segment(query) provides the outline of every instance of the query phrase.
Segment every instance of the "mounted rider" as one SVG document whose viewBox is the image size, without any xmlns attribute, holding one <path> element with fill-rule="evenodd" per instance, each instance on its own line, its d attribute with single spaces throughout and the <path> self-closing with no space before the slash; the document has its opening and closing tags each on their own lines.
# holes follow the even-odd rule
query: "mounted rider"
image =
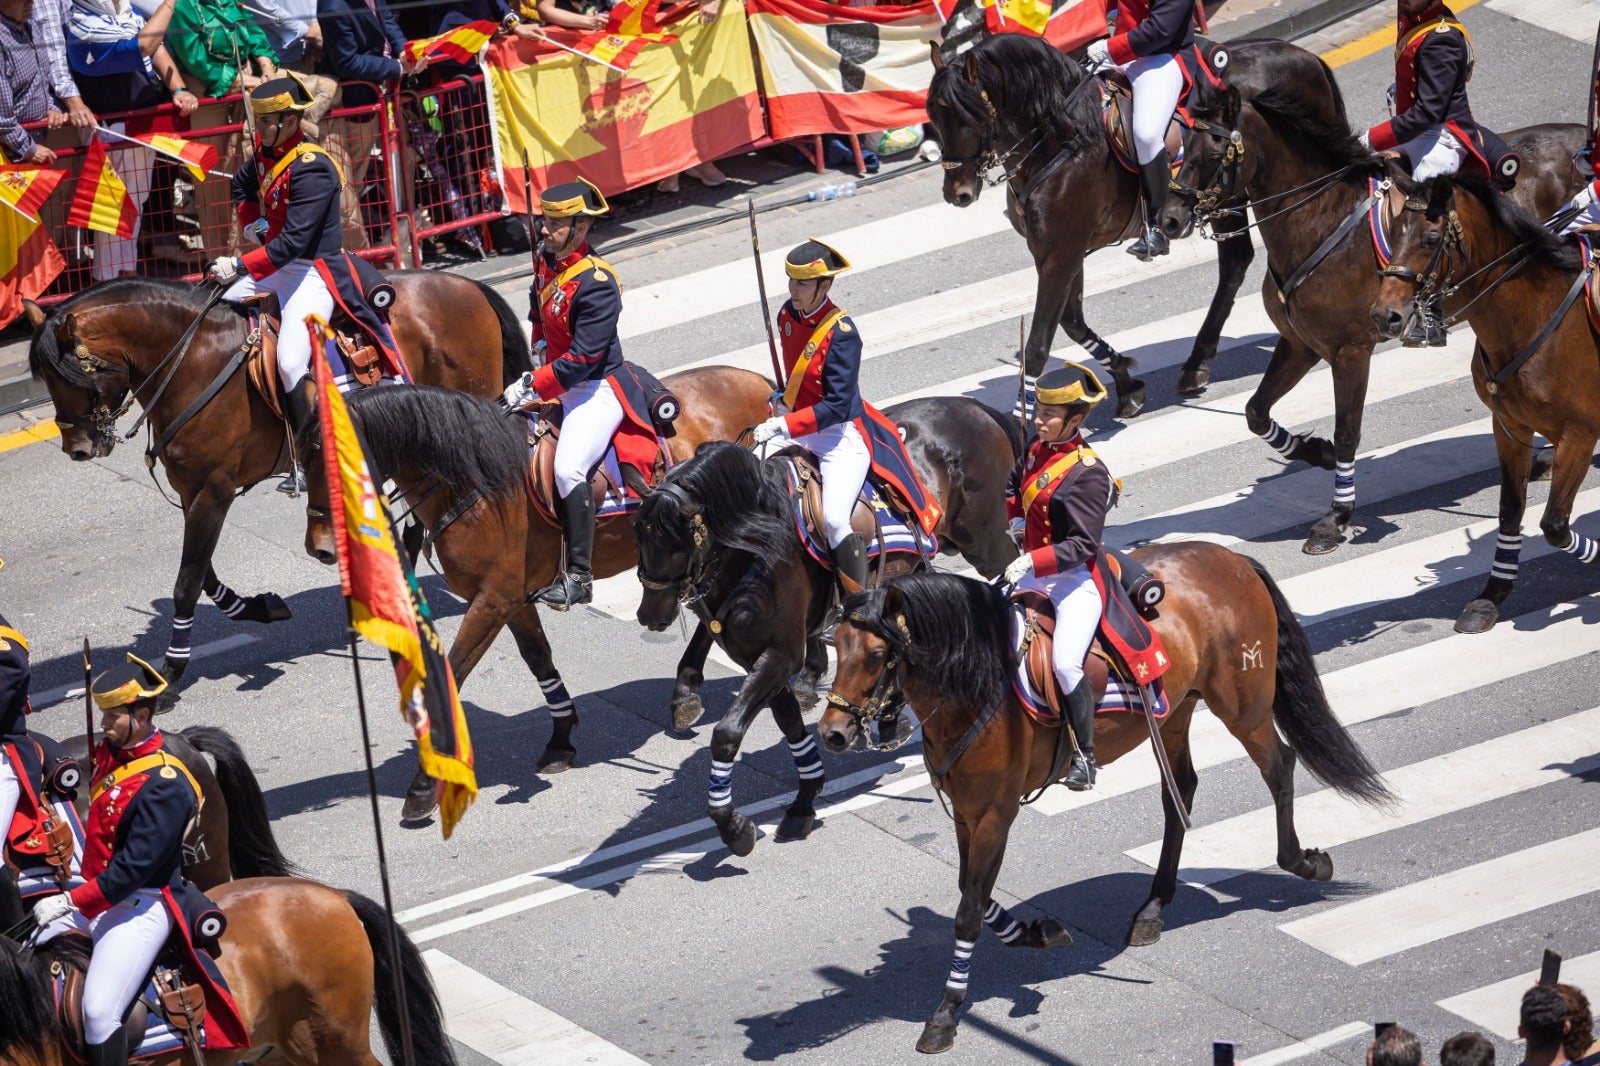
<svg viewBox="0 0 1600 1066">
<path fill-rule="evenodd" d="M 311 313 L 331 320 L 336 302 L 315 261 L 339 255 L 343 247 L 340 209 L 342 174 L 323 147 L 307 139 L 301 125 L 303 113 L 314 104 L 313 94 L 296 74 L 291 73 L 256 86 L 247 97 L 255 123 L 254 154 L 240 165 L 232 180 L 232 197 L 243 231 L 261 245 L 241 258 L 225 256 L 214 260 L 208 273 L 222 284 L 232 283 L 223 298 L 238 301 L 269 291 L 278 297 L 283 328 L 278 339 L 277 357 L 290 431 L 298 435 L 313 417 L 314 388 L 310 377 L 312 346 L 304 321 Z M 297 467 L 284 480 L 278 490 L 292 494 L 304 489 L 304 481 Z"/>
<path fill-rule="evenodd" d="M 1419 182 L 1457 173 L 1470 154 L 1489 172 L 1481 132 L 1472 115 L 1466 90 L 1473 73 L 1475 54 L 1469 33 L 1441 0 L 1398 0 L 1395 84 L 1392 88 L 1394 117 L 1360 134 L 1361 143 L 1373 152 L 1397 151 L 1409 161 L 1413 178 Z M 1439 297 L 1423 301 L 1401 340 L 1406 347 L 1443 346 L 1446 342 Z"/>
<path fill-rule="evenodd" d="M 1169 251 L 1169 243 L 1158 222 L 1159 216 L 1166 204 L 1172 177 L 1165 136 L 1183 92 L 1184 74 L 1176 54 L 1194 43 L 1193 22 L 1196 0 L 1118 0 L 1116 35 L 1089 44 L 1085 59 L 1098 71 L 1115 67 L 1126 73 L 1133 90 L 1132 130 L 1140 173 L 1140 190 L 1145 213 L 1144 233 L 1126 251 L 1146 262 Z"/>
<path fill-rule="evenodd" d="M 1099 564 L 1106 516 L 1114 500 L 1115 484 L 1106 466 L 1085 443 L 1080 428 L 1093 407 L 1108 394 L 1095 374 L 1083 365 L 1069 362 L 1039 377 L 1034 418 L 1038 437 L 1013 468 L 1007 485 L 1007 509 L 1014 537 L 1023 551 L 1007 568 L 1004 579 L 1020 589 L 1039 592 L 1049 598 L 1055 609 L 1053 668 L 1067 701 L 1065 711 L 1079 747 L 1065 781 L 1069 789 L 1080 791 L 1093 788 L 1095 695 L 1082 667 L 1105 610 L 1093 570 Z"/>
<path fill-rule="evenodd" d="M 29 712 L 30 657 L 27 639 L 0 615 L 0 853 L 12 838 L 14 826 L 19 810 L 27 814 L 35 799 L 24 805 L 23 798 L 32 791 L 28 783 L 37 779 L 37 770 L 24 763 L 24 752 L 30 748 L 26 719 Z M 4 855 L 0 854 L 0 867 L 4 867 Z"/>
<path fill-rule="evenodd" d="M 845 596 L 861 590 L 867 583 L 867 549 L 860 535 L 852 529 L 852 515 L 869 473 L 876 472 L 908 503 L 926 532 L 936 526 L 940 512 L 911 467 L 893 424 L 862 399 L 859 380 L 864 341 L 851 318 L 829 298 L 834 278 L 851 268 L 841 252 L 813 238 L 789 252 L 785 261 L 790 297 L 776 315 L 786 379 L 781 395 L 774 394 L 773 416 L 753 430 L 756 445 L 788 441 L 810 450 L 817 459 L 822 485 L 822 517 L 838 583 Z"/>
<path fill-rule="evenodd" d="M 130 653 L 126 663 L 100 674 L 90 687 L 105 738 L 94 749 L 91 794 L 82 867 L 85 883 L 71 892 L 47 897 L 33 909 L 44 942 L 71 930 L 91 935 L 94 947 L 85 980 L 82 1000 L 87 1066 L 126 1066 L 130 1054 L 122 1019 L 179 923 L 184 923 L 183 904 L 205 899 L 181 877 L 184 837 L 198 810 L 200 789 L 181 762 L 166 752 L 162 735 L 151 722 L 157 698 L 168 684 L 157 670 Z"/>
<path fill-rule="evenodd" d="M 1563 228 L 1562 235 L 1569 234 L 1582 227 L 1600 224 L 1600 135 L 1600 84 L 1600 40 L 1597 39 L 1595 57 L 1589 82 L 1588 121 L 1589 126 L 1587 151 L 1590 170 L 1594 180 L 1582 187 L 1569 202 L 1566 209 L 1576 211 L 1575 215 Z"/>
<path fill-rule="evenodd" d="M 589 478 L 604 456 L 626 414 L 610 378 L 624 367 L 618 325 L 621 309 L 621 287 L 615 271 L 591 249 L 587 239 L 593 219 L 611 210 L 599 188 L 582 178 L 551 187 L 540 196 L 545 229 L 535 279 L 530 291 L 530 318 L 535 353 L 543 349 L 542 365 L 507 388 L 503 400 L 514 410 L 539 402 L 560 399 L 563 421 L 553 461 L 560 516 L 567 554 L 565 571 L 535 595 L 538 602 L 560 609 L 591 602 L 593 581 L 591 558 L 595 529 L 595 506 Z"/>
</svg>

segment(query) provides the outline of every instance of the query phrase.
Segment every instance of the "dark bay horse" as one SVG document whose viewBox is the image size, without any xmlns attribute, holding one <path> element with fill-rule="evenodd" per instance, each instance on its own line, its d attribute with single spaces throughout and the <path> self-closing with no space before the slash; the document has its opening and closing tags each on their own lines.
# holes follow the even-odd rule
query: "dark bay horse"
<svg viewBox="0 0 1600 1066">
<path fill-rule="evenodd" d="M 1087 325 L 1083 316 L 1084 260 L 1089 252 L 1137 235 L 1142 225 L 1138 177 L 1119 164 L 1103 132 L 1101 83 L 1045 40 L 1017 34 L 998 34 L 981 41 L 957 64 L 946 66 L 936 46 L 926 109 L 944 147 L 944 198 L 957 207 L 974 205 L 983 190 L 985 171 L 998 166 L 1006 171 L 1007 215 L 1032 252 L 1038 276 L 1035 306 L 1025 349 L 1025 373 L 1032 378 L 1043 372 L 1058 325 L 1103 366 L 1116 382 L 1119 417 L 1133 417 L 1144 407 L 1144 385 L 1133 377 L 1131 363 Z M 1275 84 L 1293 82 L 1316 101 L 1327 121 L 1345 124 L 1343 103 L 1327 65 L 1307 50 L 1282 41 L 1249 41 L 1229 46 L 1225 78 L 1247 98 Z M 1179 392 L 1195 394 L 1207 385 L 1221 332 L 1255 252 L 1247 239 L 1219 244 L 1219 286 L 1179 381 Z"/>
<path fill-rule="evenodd" d="M 464 394 L 420 387 L 367 389 L 348 397 L 351 414 L 366 440 L 375 477 L 392 477 L 414 507 L 414 519 L 431 532 L 469 496 L 477 500 L 438 533 L 432 546 L 450 590 L 468 605 L 448 653 L 455 678 L 461 686 L 503 627 L 510 627 L 521 655 L 538 682 L 553 720 L 553 733 L 536 766 L 547 775 L 570 769 L 576 754 L 571 735 L 580 718 L 556 667 L 536 606 L 525 601 L 530 591 L 546 587 L 564 559 L 561 532 L 537 512 L 524 487 L 529 461 L 524 418 L 508 416 L 494 403 Z M 706 441 L 732 439 L 766 418 L 772 383 L 750 371 L 715 366 L 687 370 L 661 379 L 682 404 L 670 443 L 674 462 L 684 462 Z M 593 558 L 595 577 L 606 578 L 633 568 L 638 559 L 631 522 L 620 515 L 597 522 Z M 326 507 L 327 484 L 320 457 L 321 442 L 313 427 L 302 446 L 307 455 L 308 499 L 312 506 Z M 426 817 L 434 808 L 434 783 L 420 771 L 408 793 L 403 817 L 410 822 Z M 336 562 L 332 540 L 320 544 L 308 535 L 307 552 L 326 564 Z"/>
<path fill-rule="evenodd" d="M 1370 311 L 1376 328 L 1385 336 L 1395 336 L 1419 290 L 1445 295 L 1444 313 L 1464 316 L 1477 338 L 1471 371 L 1479 398 L 1493 413 L 1493 434 L 1500 467 L 1499 534 L 1492 568 L 1485 587 L 1464 609 L 1454 628 L 1474 634 L 1492 628 L 1517 576 L 1534 433 L 1554 443 L 1551 490 L 1539 525 L 1548 543 L 1588 563 L 1598 557 L 1595 542 L 1569 528 L 1573 502 L 1588 471 L 1600 430 L 1600 343 L 1579 282 L 1594 269 L 1580 257 L 1577 241 L 1559 239 L 1511 200 L 1472 179 L 1437 179 L 1422 188 L 1400 178 L 1392 199 L 1391 262 Z"/>
<path fill-rule="evenodd" d="M 763 707 L 769 706 L 788 743 L 800 778 L 798 794 L 778 829 L 779 840 L 807 837 L 815 816 L 813 802 L 825 783 L 822 764 L 805 726 L 796 690 L 811 697 L 828 660 L 820 635 L 834 600 L 834 578 L 803 549 L 796 526 L 786 458 L 761 459 L 737 444 L 715 444 L 674 470 L 643 504 L 635 520 L 644 593 L 637 617 L 655 632 L 667 628 L 684 602 L 696 615 L 699 624 L 679 665 L 673 700 L 674 727 L 686 730 L 700 715 L 704 663 L 713 638 L 748 675 L 712 733 L 709 813 L 726 845 L 739 857 L 751 853 L 756 841 L 755 824 L 733 804 L 731 774 L 745 735 Z M 984 575 L 998 575 L 1017 552 L 1004 527 L 1006 476 L 1021 446 L 1016 425 L 973 399 L 942 397 L 907 402 L 883 412 L 900 426 L 909 454 L 926 488 L 947 512 L 935 532 L 945 553 L 962 555 Z M 876 561 L 868 566 L 873 581 L 923 565 L 918 555 L 895 554 L 879 574 Z"/>
<path fill-rule="evenodd" d="M 1366 213 L 1372 203 L 1369 179 L 1385 179 L 1384 162 L 1364 149 L 1343 120 L 1328 122 L 1320 113 L 1316 96 L 1291 81 L 1265 90 L 1249 101 L 1231 89 L 1197 111 L 1177 182 L 1192 189 L 1228 196 L 1242 189 L 1256 208 L 1256 222 L 1268 254 L 1268 274 L 1263 283 L 1263 302 L 1280 336 L 1267 369 L 1245 410 L 1248 427 L 1291 462 L 1302 461 L 1336 472 L 1332 507 L 1311 529 L 1303 548 L 1308 555 L 1332 552 L 1341 544 L 1355 510 L 1355 472 L 1372 352 L 1380 337 L 1368 312 L 1377 294 L 1379 257 Z M 1549 213 L 1561 205 L 1576 188 L 1566 148 L 1578 149 L 1582 127 L 1544 127 L 1511 135 L 1507 140 L 1533 162 L 1512 195 Z M 1272 407 L 1322 360 L 1331 365 L 1336 421 L 1332 439 L 1291 433 L 1272 418 Z M 1168 212 L 1184 212 L 1182 204 L 1169 206 Z"/>
<path fill-rule="evenodd" d="M 945 767 L 941 790 L 953 812 L 960 855 L 960 902 L 955 916 L 956 958 L 943 997 L 916 1046 L 926 1053 L 953 1046 L 974 945 L 986 923 L 1010 946 L 1045 948 L 1069 945 L 1070 934 L 1048 917 L 1022 927 L 991 897 L 1020 800 L 1048 783 L 1059 734 L 1025 713 L 1013 693 L 1011 608 L 999 588 L 953 575 L 930 573 L 904 577 L 849 599 L 835 637 L 838 672 L 817 730 L 830 750 L 846 750 L 868 725 L 873 700 L 909 703 L 922 723 L 924 760 L 931 767 Z M 1200 698 L 1255 762 L 1272 795 L 1277 814 L 1277 865 L 1301 878 L 1329 880 L 1332 858 L 1319 849 L 1302 849 L 1293 823 L 1294 769 L 1298 756 L 1320 780 L 1347 797 L 1380 806 L 1394 797 L 1328 705 L 1304 631 L 1273 580 L 1259 563 L 1216 545 L 1191 542 L 1148 548 L 1131 553 L 1167 585 L 1155 627 L 1173 664 L 1162 680 L 1172 708 L 1158 730 L 1185 807 L 1191 809 L 1198 779 L 1188 743 L 1191 720 Z M 1175 896 L 1185 825 L 1168 792 L 1162 789 L 1165 834 L 1151 892 L 1132 923 L 1127 943 L 1135 947 L 1156 942 L 1162 930 L 1162 910 Z M 1096 717 L 1095 752 L 1104 765 L 1141 746 L 1151 735 L 1141 714 L 1115 713 Z M 1260 658 L 1241 657 L 1240 648 L 1260 648 Z"/>
<path fill-rule="evenodd" d="M 47 313 L 32 303 L 24 304 L 33 329 L 29 369 L 48 386 L 62 434 L 62 449 L 76 462 L 109 455 L 118 440 L 113 416 L 130 393 L 141 405 L 150 404 L 167 372 L 151 376 L 200 313 L 210 290 L 173 282 L 132 277 L 95 285 Z M 288 467 L 286 430 L 241 373 L 235 373 L 170 441 L 159 456 L 184 516 L 183 546 L 174 593 L 173 633 L 161 671 L 173 687 L 162 697 L 166 708 L 177 698 L 177 683 L 188 663 L 194 607 L 202 590 L 231 619 L 263 622 L 288 619 L 288 607 L 272 592 L 241 598 L 218 579 L 210 562 L 235 494 Z M 457 275 L 414 270 L 390 276 L 397 295 L 390 317 L 396 341 L 417 381 L 492 397 L 528 366 L 528 350 L 521 324 L 504 299 L 487 286 Z M 211 309 L 154 408 L 147 411 L 152 434 L 157 437 L 213 384 L 247 339 L 248 323 L 241 309 L 224 304 Z"/>
<path fill-rule="evenodd" d="M 382 906 L 358 894 L 294 878 L 265 878 L 231 882 L 207 893 L 228 918 L 217 963 L 239 1009 L 252 1045 L 248 1050 L 206 1053 L 209 1066 L 257 1061 L 262 1051 L 271 1047 L 270 1061 L 303 1066 L 380 1066 L 370 1047 L 369 1029 L 374 1011 L 391 1062 L 402 1062 L 401 1026 L 408 1025 L 416 1064 L 455 1066 L 456 1056 L 444 1028 L 441 1008 L 427 966 L 412 940 L 400 930 L 398 952 L 393 950 Z M 77 1060 L 62 1049 L 51 974 L 54 965 L 87 965 L 83 939 L 63 936 L 33 949 L 0 938 L 0 1066 L 69 1066 Z M 185 1050 L 139 1060 L 152 1066 L 173 1066 L 194 1061 Z M 397 969 L 403 976 L 407 1000 L 398 1005 L 389 982 Z"/>
</svg>

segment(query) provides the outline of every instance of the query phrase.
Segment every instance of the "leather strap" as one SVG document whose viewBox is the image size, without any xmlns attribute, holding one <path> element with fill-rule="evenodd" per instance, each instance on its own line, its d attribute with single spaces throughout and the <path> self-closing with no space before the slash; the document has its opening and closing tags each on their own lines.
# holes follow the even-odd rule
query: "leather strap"
<svg viewBox="0 0 1600 1066">
<path fill-rule="evenodd" d="M 799 357 L 791 370 L 784 389 L 783 404 L 792 411 L 807 371 L 822 343 L 846 313 L 844 309 L 836 307 L 818 326 L 802 350 Z"/>
<path fill-rule="evenodd" d="M 1555 313 L 1536 336 L 1518 352 L 1514 358 L 1498 372 L 1489 376 L 1486 382 L 1486 390 L 1493 396 L 1541 348 L 1559 326 L 1582 292 L 1595 267 L 1592 258 L 1581 270 Z M 1486 375 L 1488 371 L 1486 350 L 1483 356 Z"/>
<path fill-rule="evenodd" d="M 197 804 L 203 802 L 203 794 L 196 780 L 187 768 L 179 761 L 170 757 L 165 751 L 159 751 L 119 766 L 95 782 L 91 790 L 91 802 L 98 799 L 104 792 L 132 776 L 151 772 L 163 767 L 171 767 L 180 773 L 189 783 L 194 791 Z"/>
<path fill-rule="evenodd" d="M 1360 202 L 1341 224 L 1290 276 L 1285 282 L 1279 284 L 1273 279 L 1281 303 L 1286 303 L 1288 298 L 1358 225 L 1365 220 L 1370 210 L 1382 197 L 1377 194 L 1371 194 Z"/>
<path fill-rule="evenodd" d="M 935 788 L 942 791 L 943 779 L 954 765 L 987 726 L 1004 700 L 1007 686 L 1001 686 L 999 691 L 937 767 L 928 770 Z"/>
<path fill-rule="evenodd" d="M 1041 475 L 1032 479 L 1023 491 L 1020 502 L 1023 515 L 1030 513 L 1033 503 L 1044 490 L 1056 484 L 1085 457 L 1094 457 L 1095 453 L 1086 446 L 1081 446 L 1073 451 L 1059 456 L 1049 464 Z"/>
<path fill-rule="evenodd" d="M 243 346 L 232 355 L 229 361 L 201 394 L 183 410 L 175 420 L 165 428 L 158 438 L 146 449 L 146 465 L 153 469 L 155 459 L 176 434 L 205 407 L 226 384 L 244 363 L 248 353 L 248 346 Z"/>
<path fill-rule="evenodd" d="M 426 555 L 440 535 L 484 498 L 480 490 L 472 490 L 456 504 L 433 526 L 425 531 L 423 541 L 418 555 Z"/>
</svg>

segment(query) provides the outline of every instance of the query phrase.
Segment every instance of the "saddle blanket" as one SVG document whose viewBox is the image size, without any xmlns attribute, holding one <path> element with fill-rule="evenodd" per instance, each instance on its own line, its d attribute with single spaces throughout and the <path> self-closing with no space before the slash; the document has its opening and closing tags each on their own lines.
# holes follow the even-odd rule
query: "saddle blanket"
<svg viewBox="0 0 1600 1066">
<path fill-rule="evenodd" d="M 1026 711 L 1041 724 L 1052 726 L 1059 724 L 1060 716 L 1051 709 L 1045 695 L 1039 691 L 1030 675 L 1026 656 L 1022 654 L 1022 642 L 1025 629 L 1024 610 L 1014 606 L 1011 617 L 1013 657 L 1015 665 L 1012 674 L 1013 690 Z M 1096 707 L 1096 714 L 1121 713 L 1143 713 L 1145 704 L 1139 687 L 1123 679 L 1114 668 L 1110 668 L 1108 659 L 1107 687 Z M 1171 704 L 1165 698 L 1160 678 L 1156 678 L 1148 687 L 1154 700 L 1153 715 L 1159 721 L 1171 712 Z"/>
<path fill-rule="evenodd" d="M 606 475 L 606 494 L 596 507 L 596 519 L 635 513 L 642 504 L 642 498 L 624 477 L 615 438 L 606 451 L 599 468 Z M 540 438 L 537 433 L 539 418 L 538 411 L 535 407 L 524 414 L 527 424 L 527 438 L 529 450 L 529 472 L 526 482 L 530 498 L 540 510 L 544 511 L 544 504 L 534 487 L 534 465 Z M 657 433 L 656 438 L 659 455 L 665 456 L 667 468 L 671 466 L 671 453 L 666 441 Z"/>
<path fill-rule="evenodd" d="M 1600 295 L 1596 289 L 1596 272 L 1590 272 L 1585 282 L 1585 301 L 1590 323 L 1594 329 L 1600 330 Z M 1595 253 L 1591 238 L 1585 234 L 1575 234 L 1580 246 L 1583 264 L 1588 264 L 1592 261 Z"/>
<path fill-rule="evenodd" d="M 876 513 L 882 536 L 867 537 L 867 558 L 872 559 L 883 553 L 921 554 L 930 561 L 937 556 L 939 547 L 936 535 L 915 533 L 888 505 L 881 489 L 869 479 L 865 484 L 858 499 Z M 793 465 L 787 466 L 787 474 L 797 532 L 806 551 L 818 564 L 831 571 L 833 567 L 832 554 L 806 521 L 803 495 Z"/>
<path fill-rule="evenodd" d="M 25 904 L 29 901 L 60 890 L 51 867 L 32 856 L 13 855 L 13 858 L 25 861 L 18 869 L 18 891 Z M 70 867 L 68 891 L 86 883 L 81 875 L 81 859 L 85 844 L 84 830 L 69 800 L 53 797 L 50 803 L 56 817 L 72 827 L 75 842 Z"/>
<path fill-rule="evenodd" d="M 152 973 L 141 990 L 140 997 L 149 1009 L 144 1032 L 137 1045 L 130 1050 L 130 1062 L 170 1053 L 185 1048 L 185 1043 L 178 1030 L 168 1023 L 159 1008 L 159 996 Z M 66 980 L 65 974 L 58 972 L 54 977 L 54 999 L 59 1012 Z M 203 1047 L 209 1046 L 207 1035 L 208 1024 L 203 1020 L 199 1026 Z"/>
</svg>

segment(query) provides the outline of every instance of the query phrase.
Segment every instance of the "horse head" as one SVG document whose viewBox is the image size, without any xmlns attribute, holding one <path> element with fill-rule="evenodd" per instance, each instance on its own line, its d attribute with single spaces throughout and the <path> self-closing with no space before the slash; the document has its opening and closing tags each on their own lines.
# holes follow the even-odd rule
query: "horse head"
<svg viewBox="0 0 1600 1066">
<path fill-rule="evenodd" d="M 636 617 L 640 624 L 654 632 L 663 631 L 677 617 L 680 600 L 684 592 L 693 582 L 697 565 L 710 550 L 709 533 L 704 523 L 704 506 L 693 498 L 678 484 L 669 478 L 644 500 L 633 522 L 639 557 L 638 576 L 644 591 Z"/>
<path fill-rule="evenodd" d="M 927 97 L 927 114 L 937 133 L 944 157 L 941 165 L 945 171 L 943 192 L 946 202 L 958 207 L 971 206 L 979 197 L 983 186 L 982 173 L 994 158 L 994 139 L 998 120 L 994 108 L 980 82 L 980 70 L 977 56 L 970 50 L 958 66 L 947 65 L 937 42 L 930 42 L 934 71 Z"/>
<path fill-rule="evenodd" d="M 1400 336 L 1418 301 L 1434 295 L 1446 284 L 1452 254 L 1460 250 L 1462 241 L 1461 225 L 1456 210 L 1455 184 L 1446 176 L 1421 184 L 1412 183 L 1394 162 L 1390 163 L 1390 185 L 1385 191 L 1383 219 L 1390 243 L 1390 262 L 1379 269 L 1380 283 L 1370 314 L 1380 337 L 1390 340 Z"/>
<path fill-rule="evenodd" d="M 1247 182 L 1246 165 L 1253 166 L 1255 161 L 1246 151 L 1246 138 L 1241 125 L 1245 120 L 1242 98 L 1237 88 L 1229 87 L 1224 91 L 1210 93 L 1193 112 L 1193 126 L 1185 133 L 1184 161 L 1174 180 L 1179 192 L 1168 200 L 1159 220 L 1163 230 L 1169 237 L 1176 237 L 1192 228 L 1197 217 L 1212 218 L 1225 206 L 1241 199 Z"/>
<path fill-rule="evenodd" d="M 32 300 L 24 300 L 24 311 L 33 330 L 30 346 L 30 370 L 34 379 L 44 381 L 52 401 L 63 450 L 74 462 L 109 456 L 116 443 L 115 423 L 126 398 L 129 385 L 126 368 L 96 355 L 90 347 L 104 347 L 96 342 L 96 306 L 77 303 L 49 315 Z"/>
<path fill-rule="evenodd" d="M 865 738 L 868 728 L 886 719 L 896 719 L 904 699 L 899 690 L 898 668 L 910 645 L 902 592 L 891 583 L 886 589 L 858 592 L 843 604 L 843 617 L 835 631 L 836 670 L 817 729 L 825 747 L 832 752 L 843 753 Z"/>
<path fill-rule="evenodd" d="M 0 937 L 0 1002 L 5 1002 L 5 1009 L 0 1012 L 0 1066 L 58 1066 L 61 1060 L 53 994 L 36 961 L 34 953 L 8 937 Z"/>
</svg>

